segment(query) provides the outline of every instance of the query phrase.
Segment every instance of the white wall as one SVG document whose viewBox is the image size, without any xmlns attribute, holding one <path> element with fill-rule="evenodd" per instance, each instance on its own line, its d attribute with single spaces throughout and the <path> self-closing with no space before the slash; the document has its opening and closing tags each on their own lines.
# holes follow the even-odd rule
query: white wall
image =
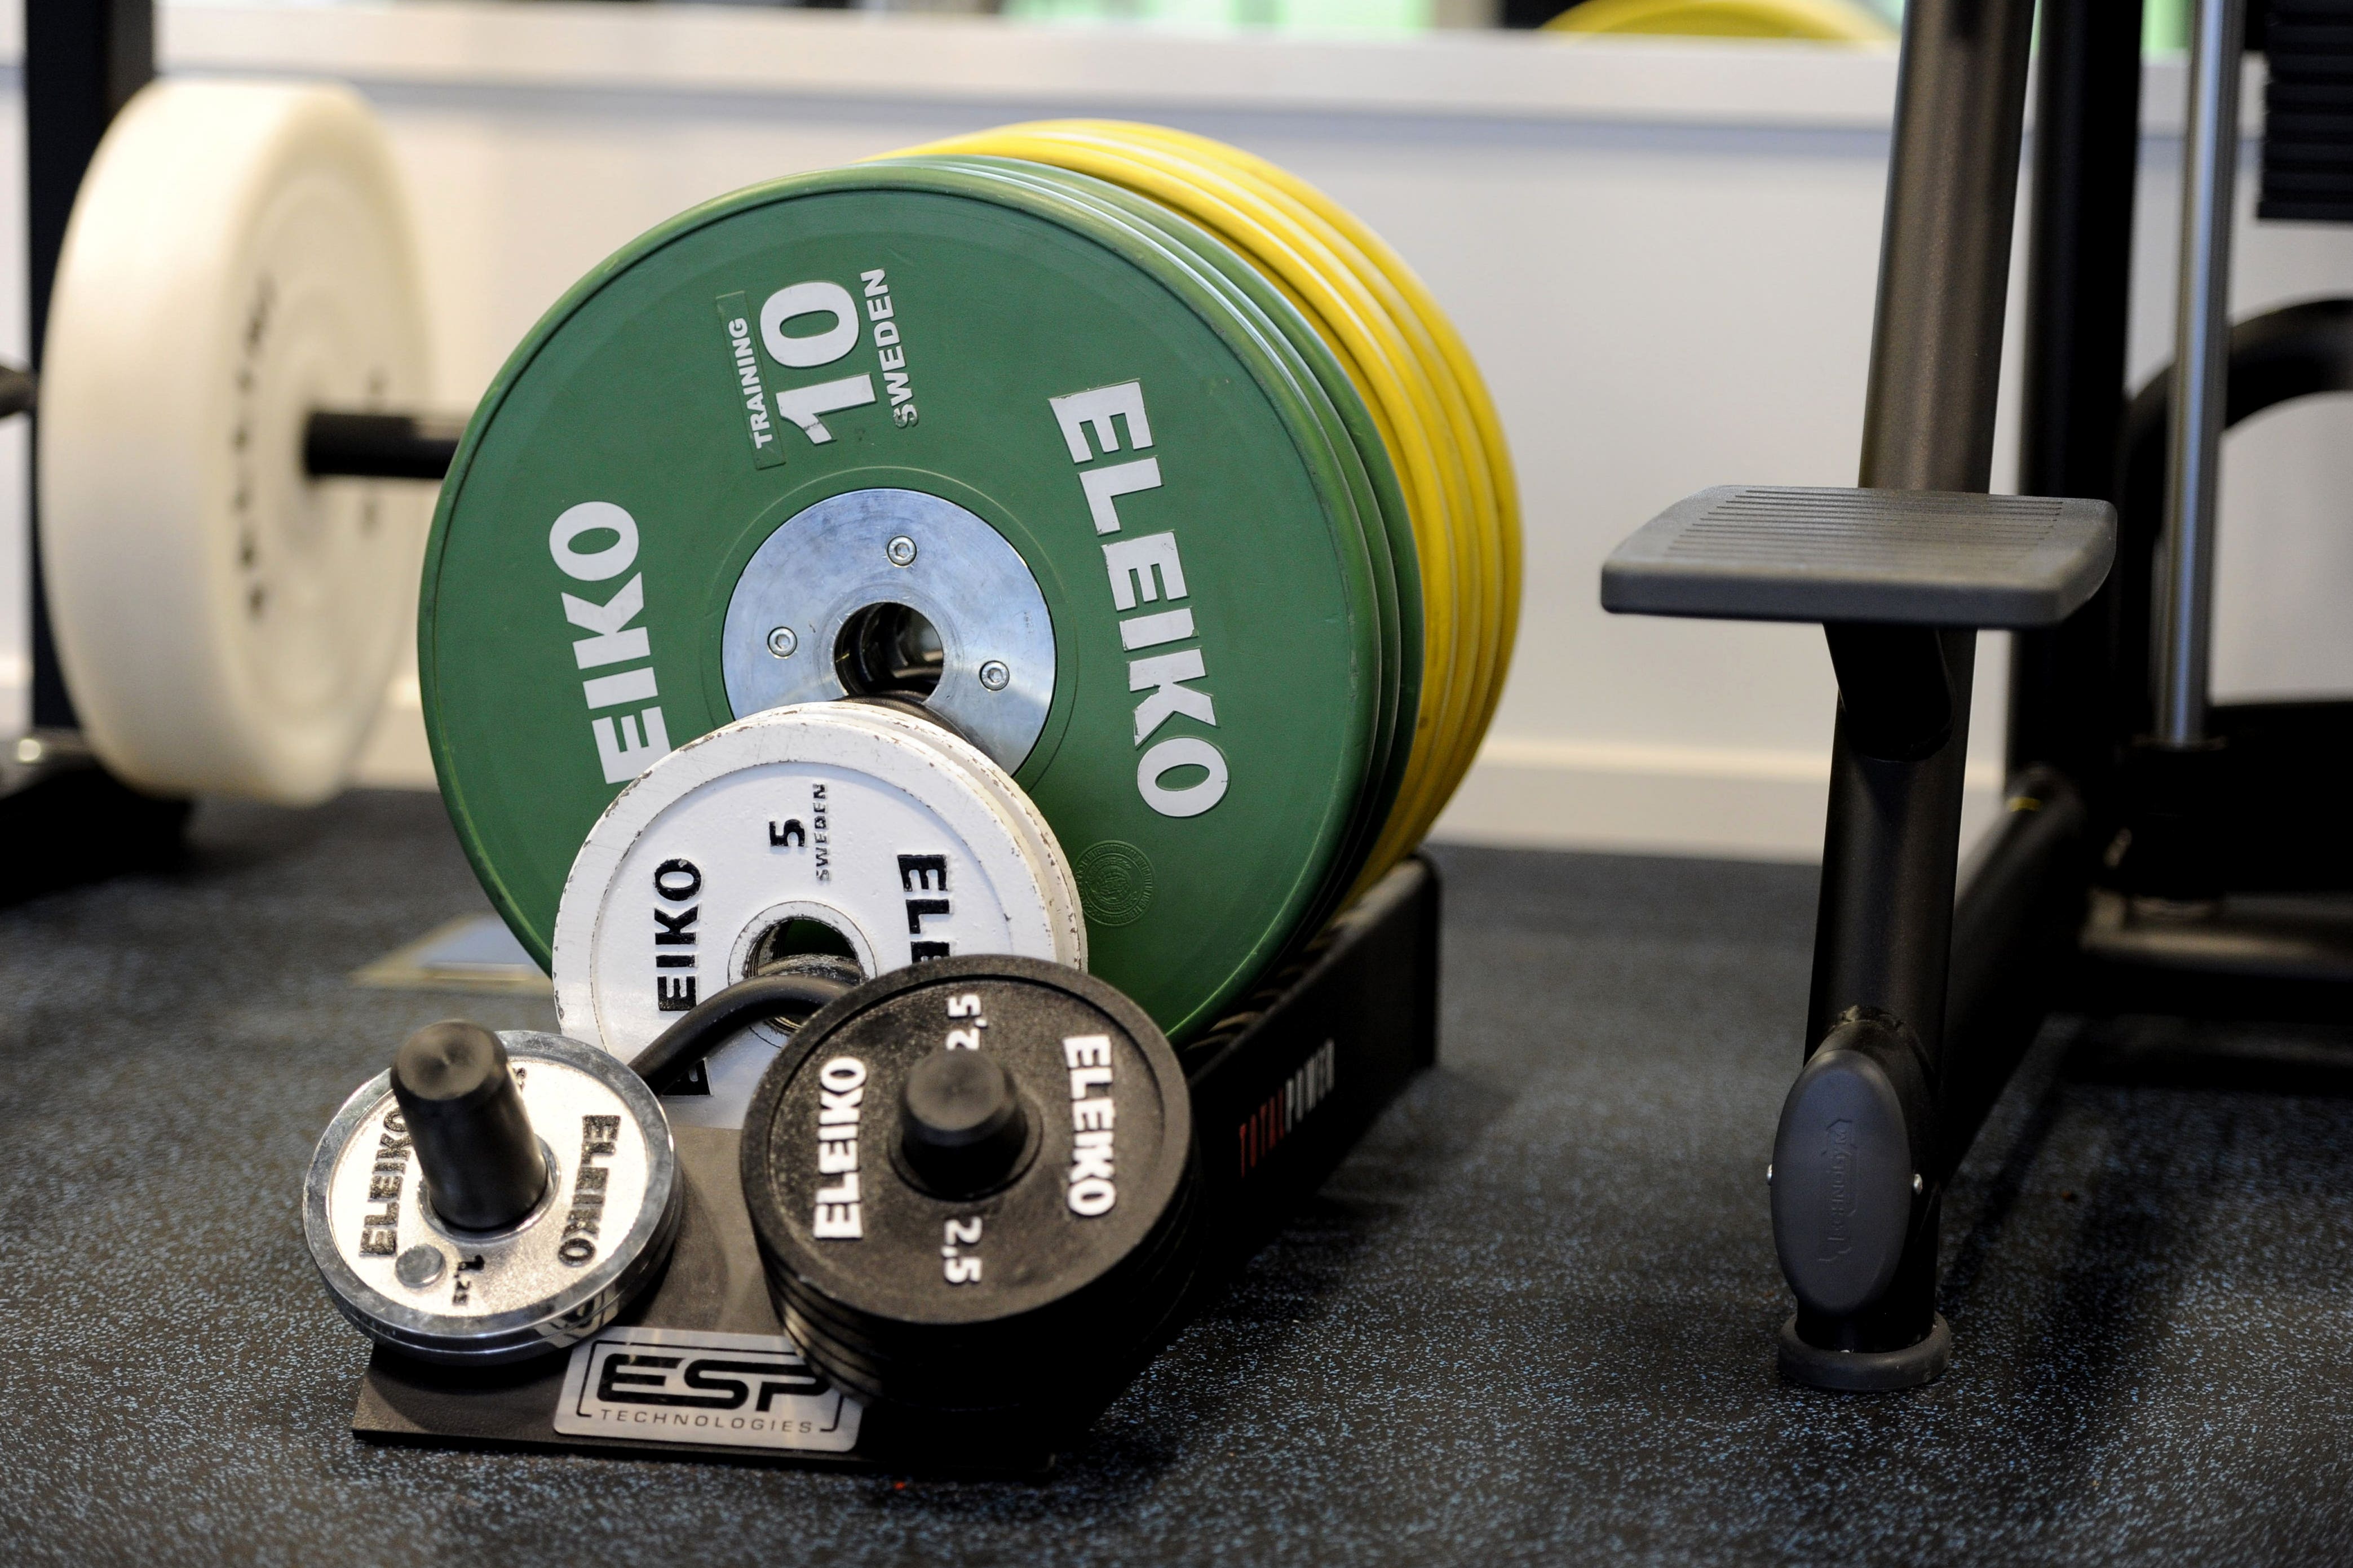
<svg viewBox="0 0 2353 1568">
<path fill-rule="evenodd" d="M 1853 482 L 1894 66 L 1890 51 L 1454 34 L 1410 40 L 1146 35 L 1110 29 L 1035 30 L 981 21 L 665 7 L 415 5 L 309 9 L 183 5 L 166 13 L 161 50 L 168 70 L 340 75 L 385 113 L 407 170 L 425 239 L 443 394 L 468 403 L 537 314 L 586 268 L 645 227 L 699 199 L 757 180 L 1018 118 L 1082 112 L 1157 119 L 1246 144 L 1324 186 L 1382 230 L 1429 279 L 1484 366 L 1514 445 L 1527 515 L 1528 584 L 1517 661 L 1493 736 L 1440 832 L 1461 839 L 1809 858 L 1818 851 L 1833 683 L 1815 630 L 1608 617 L 1595 606 L 1599 562 L 1622 535 L 1689 489 L 1725 481 Z M 2353 690 L 2353 532 L 2342 512 L 2353 457 L 2341 409 L 2290 412 L 2232 441 L 2217 644 L 2219 685 L 2230 693 Z M 2133 342 L 2137 374 L 2166 358 L 2180 69 L 2158 66 L 2151 71 Z M 2244 233 L 2237 292 L 2242 307 L 2353 287 L 2353 231 L 2265 226 Z M 1981 818 L 1999 785 L 2002 638 L 1987 638 L 1973 749 L 1973 808 Z M 396 700 L 369 759 L 376 780 L 425 781 L 412 681 Z M 20 318 L 14 246 L 0 246 L 0 340 Z"/>
</svg>

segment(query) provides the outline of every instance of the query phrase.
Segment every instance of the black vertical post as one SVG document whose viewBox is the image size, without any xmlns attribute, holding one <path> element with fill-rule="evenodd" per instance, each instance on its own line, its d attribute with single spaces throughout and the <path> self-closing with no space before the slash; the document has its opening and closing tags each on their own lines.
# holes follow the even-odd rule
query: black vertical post
<svg viewBox="0 0 2353 1568">
<path fill-rule="evenodd" d="M 2026 310 L 2020 489 L 2027 494 L 2120 500 L 2120 432 L 2126 396 L 2127 318 L 2141 87 L 2142 0 L 2044 0 L 2042 13 Z M 2016 635 L 2011 667 L 2008 758 L 2013 774 L 2037 763 L 2054 765 L 2084 792 L 2097 824 L 2114 822 L 2112 778 L 2118 742 L 2116 684 L 2119 596 L 2129 590 L 2121 569 L 2090 603 L 2061 627 Z M 2141 660 L 2138 647 L 2121 656 Z"/>
<path fill-rule="evenodd" d="M 2097 849 L 2112 841 L 2122 808 L 2116 777 L 2124 694 L 2145 689 L 2147 663 L 2137 647 L 2120 662 L 2122 608 L 2147 603 L 2147 576 L 2134 577 L 2121 551 L 2117 568 L 2095 596 L 2060 627 L 2017 634 L 2012 648 L 2008 756 L 2012 801 L 1956 907 L 1938 1176 L 1957 1166 L 2058 996 L 2074 958 Z M 2030 493 L 2118 500 L 2140 78 L 2141 0 L 2043 0 L 2041 16 L 2026 297 L 2021 488 Z"/>
<path fill-rule="evenodd" d="M 24 43 L 30 343 L 34 364 L 39 364 L 55 275 L 69 216 L 85 173 L 113 115 L 153 76 L 154 0 L 26 0 Z M 33 722 L 37 727 L 73 728 L 77 718 L 58 662 L 46 600 L 36 514 L 27 507 L 31 570 Z"/>
<path fill-rule="evenodd" d="M 25 0 L 23 69 L 26 150 L 28 321 L 31 357 L 39 364 L 55 277 L 73 204 L 91 159 L 114 115 L 153 74 L 153 0 Z M 0 795 L 0 901 L 172 862 L 180 853 L 190 803 L 139 795 L 73 749 L 48 746 L 43 761 Z M 37 481 L 26 498 L 26 537 L 30 585 L 31 721 L 36 729 L 71 730 L 79 726 L 57 654 L 40 558 Z"/>
<path fill-rule="evenodd" d="M 1864 488 L 1986 492 L 1990 479 L 1995 412 L 2034 0 L 1911 0 L 1905 16 L 1860 476 Z M 1933 1094 L 1942 1077 L 1942 1041 L 1975 633 L 1970 631 L 1831 625 L 1825 629 L 1840 668 L 1867 669 L 1895 660 L 1930 669 L 1941 661 L 1953 719 L 1947 733 L 1922 754 L 1872 756 L 1844 701 L 1835 732 L 1808 1042 L 1810 1055 L 1852 1007 L 1894 1016 L 1918 1043 Z M 1801 1306 L 1795 1330 L 1804 1343 L 1829 1352 L 1897 1352 L 1927 1341 L 1934 1331 L 1938 1202 L 1931 1190 L 1919 1204 L 1894 1279 L 1879 1300 L 1836 1320 Z M 1914 1128 L 1915 1142 L 1936 1141 L 1935 1126 Z"/>
</svg>

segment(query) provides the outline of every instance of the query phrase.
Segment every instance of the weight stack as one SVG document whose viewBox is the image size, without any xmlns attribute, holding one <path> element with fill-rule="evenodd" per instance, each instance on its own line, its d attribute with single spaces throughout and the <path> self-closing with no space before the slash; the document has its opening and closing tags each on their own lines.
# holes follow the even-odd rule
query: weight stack
<svg viewBox="0 0 2353 1568">
<path fill-rule="evenodd" d="M 2264 37 L 2269 66 L 2257 216 L 2268 220 L 2353 223 L 2353 0 L 2270 0 Z"/>
</svg>

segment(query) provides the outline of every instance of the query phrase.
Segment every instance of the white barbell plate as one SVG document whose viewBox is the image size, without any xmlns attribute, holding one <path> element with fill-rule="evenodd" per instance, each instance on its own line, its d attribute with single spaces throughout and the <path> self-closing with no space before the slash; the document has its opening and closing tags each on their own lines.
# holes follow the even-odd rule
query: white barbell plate
<svg viewBox="0 0 2353 1568">
<path fill-rule="evenodd" d="M 778 708 L 733 722 L 671 752 L 625 789 L 596 824 L 575 860 L 560 903 L 552 950 L 555 995 L 562 1031 L 631 1058 L 692 1004 L 754 973 L 766 934 L 792 920 L 816 921 L 839 935 L 869 978 L 926 956 L 1007 952 L 1085 967 L 1085 927 L 1067 861 L 1040 816 L 1012 805 L 1020 791 L 985 753 L 938 727 L 858 703 L 832 702 Z M 702 1125 L 740 1126 L 744 1109 L 781 1038 L 760 1026 L 706 1060 L 710 1096 L 671 1100 L 672 1119 Z"/>
<path fill-rule="evenodd" d="M 1030 797 L 1000 765 L 970 770 L 997 800 L 1005 818 L 1018 829 L 1041 869 L 1040 885 L 1048 895 L 1058 931 L 1066 927 L 1077 931 L 1082 957 L 1070 961 L 1083 969 L 1085 924 L 1076 879 L 1050 825 Z M 965 743 L 953 733 L 943 737 L 937 725 L 916 716 L 877 705 L 864 710 L 866 715 L 887 726 L 936 742 L 944 739 L 952 752 L 960 753 Z"/>
<path fill-rule="evenodd" d="M 356 95 L 337 86 L 168 80 L 145 87 L 114 121 L 91 164 L 70 221 L 52 298 L 39 392 L 40 532 L 50 612 L 67 684 L 94 751 L 126 781 L 160 793 L 217 792 L 301 805 L 340 789 L 375 718 L 406 628 L 431 492 L 419 485 L 307 479 L 301 448 L 311 409 L 415 408 L 427 391 L 425 311 L 405 201 L 383 130 Z"/>
</svg>

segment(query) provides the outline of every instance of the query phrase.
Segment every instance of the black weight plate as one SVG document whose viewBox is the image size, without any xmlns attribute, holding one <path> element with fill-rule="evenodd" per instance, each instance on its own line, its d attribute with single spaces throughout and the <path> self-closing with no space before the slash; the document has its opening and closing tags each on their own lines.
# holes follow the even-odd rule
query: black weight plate
<svg viewBox="0 0 2353 1568">
<path fill-rule="evenodd" d="M 747 1113 L 742 1158 L 745 1198 L 775 1292 L 810 1342 L 803 1349 L 849 1386 L 911 1403 L 956 1408 L 1000 1402 L 1040 1373 L 1036 1357 L 1059 1349 L 1082 1361 L 1101 1361 L 1133 1344 L 1160 1319 L 1169 1275 L 1181 1272 L 1187 1185 L 1194 1171 L 1190 1100 L 1172 1048 L 1138 1006 L 1102 982 L 1060 965 L 1004 957 L 941 960 L 884 976 L 841 997 L 812 1017 L 767 1071 Z M 902 1131 L 901 1096 L 910 1072 L 934 1051 L 976 1047 L 1011 1078 L 1033 1130 L 1033 1149 L 1007 1184 L 971 1199 L 939 1196 L 918 1186 L 894 1149 Z"/>
</svg>

